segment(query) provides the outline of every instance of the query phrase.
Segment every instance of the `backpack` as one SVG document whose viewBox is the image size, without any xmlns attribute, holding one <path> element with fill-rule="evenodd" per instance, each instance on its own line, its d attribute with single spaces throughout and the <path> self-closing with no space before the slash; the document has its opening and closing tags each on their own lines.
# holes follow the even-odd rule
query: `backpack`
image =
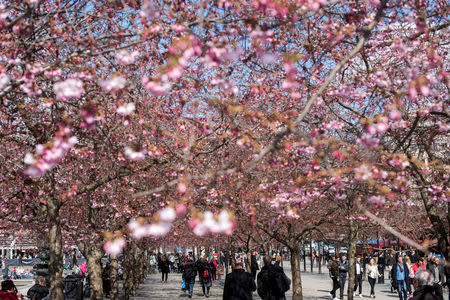
<svg viewBox="0 0 450 300">
<path fill-rule="evenodd" d="M 209 277 L 209 274 L 208 269 L 205 269 L 203 272 L 203 277 L 205 278 Z"/>
<path fill-rule="evenodd" d="M 271 282 L 272 290 L 276 296 L 283 296 L 285 292 L 287 292 L 290 288 L 291 281 L 290 280 L 285 274 L 282 270 L 272 270 L 274 271 L 270 272 L 269 278 Z"/>
</svg>

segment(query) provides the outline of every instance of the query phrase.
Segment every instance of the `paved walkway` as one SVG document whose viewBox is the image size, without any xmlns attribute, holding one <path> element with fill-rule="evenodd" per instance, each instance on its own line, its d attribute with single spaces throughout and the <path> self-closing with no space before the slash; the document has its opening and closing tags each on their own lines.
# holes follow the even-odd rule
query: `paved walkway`
<svg viewBox="0 0 450 300">
<path fill-rule="evenodd" d="M 131 298 L 135 300 L 152 299 L 159 299 L 163 300 L 176 299 L 187 299 L 187 294 L 180 290 L 181 274 L 173 273 L 169 273 L 168 283 L 161 283 L 161 274 L 153 274 L 149 275 L 144 283 L 140 287 L 136 296 Z M 322 299 L 329 299 L 328 293 L 331 288 L 331 281 L 328 276 L 328 272 L 325 266 L 322 270 L 326 270 L 326 274 L 318 274 L 317 268 L 314 273 L 308 272 L 302 272 L 302 281 L 304 300 Z M 397 294 L 390 293 L 390 286 L 386 280 L 386 284 L 376 284 L 376 300 L 389 300 L 398 299 Z M 214 282 L 211 290 L 209 299 L 214 300 L 222 299 L 224 279 Z M 200 284 L 197 281 L 194 287 L 194 295 L 192 299 L 204 298 Z M 364 298 L 369 299 L 370 287 L 367 281 L 363 281 L 363 294 Z M 289 278 L 291 278 L 290 265 L 285 261 L 284 268 Z M 292 291 L 290 290 L 286 295 L 288 300 L 292 298 Z M 253 299 L 261 299 L 256 292 L 253 295 Z M 346 298 L 347 283 L 345 289 L 344 298 Z M 354 299 L 360 299 L 358 296 Z"/>
</svg>

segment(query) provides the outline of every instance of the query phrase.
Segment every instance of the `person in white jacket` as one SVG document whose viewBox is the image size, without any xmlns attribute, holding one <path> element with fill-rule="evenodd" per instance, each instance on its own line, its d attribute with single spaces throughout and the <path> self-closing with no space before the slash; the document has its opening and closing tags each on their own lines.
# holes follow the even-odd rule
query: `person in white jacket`
<svg viewBox="0 0 450 300">
<path fill-rule="evenodd" d="M 368 281 L 371 287 L 370 297 L 373 298 L 375 298 L 375 293 L 374 286 L 375 288 L 376 279 L 381 276 L 378 271 L 378 267 L 376 263 L 374 258 L 371 258 L 368 266 L 367 267 Z"/>
</svg>

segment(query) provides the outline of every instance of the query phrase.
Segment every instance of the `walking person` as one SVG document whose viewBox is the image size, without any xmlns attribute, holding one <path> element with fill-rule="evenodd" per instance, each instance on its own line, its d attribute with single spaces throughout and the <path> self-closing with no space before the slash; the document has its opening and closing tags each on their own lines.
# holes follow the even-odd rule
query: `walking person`
<svg viewBox="0 0 450 300">
<path fill-rule="evenodd" d="M 345 285 L 348 271 L 349 267 L 347 258 L 345 254 L 343 254 L 338 264 L 339 268 L 339 275 L 340 295 L 340 299 L 343 299 Z"/>
<path fill-rule="evenodd" d="M 263 263 L 264 265 L 261 270 L 257 276 L 257 292 L 260 297 L 264 300 L 286 300 L 285 293 L 289 290 L 291 282 L 289 278 L 285 274 L 283 270 L 280 266 L 272 265 L 272 261 L 271 257 L 266 255 L 263 259 Z"/>
<path fill-rule="evenodd" d="M 434 277 L 434 287 L 436 290 L 436 294 L 441 297 L 443 298 L 443 284 L 446 282 L 445 277 L 445 265 L 440 263 L 440 259 L 438 257 L 434 256 L 426 266 L 426 269 L 431 272 L 431 273 Z"/>
<path fill-rule="evenodd" d="M 409 280 L 407 284 L 408 296 L 411 297 L 412 295 L 412 287 L 411 289 L 412 282 L 414 279 L 415 274 L 412 267 L 413 265 L 410 257 L 409 256 L 405 256 L 405 263 L 408 269 L 409 276 Z"/>
<path fill-rule="evenodd" d="M 252 275 L 244 270 L 242 261 L 237 261 L 235 264 L 235 269 L 230 273 L 226 276 L 225 280 L 223 296 L 223 300 L 252 300 L 252 292 L 256 290 L 256 285 Z"/>
<path fill-rule="evenodd" d="M 354 294 L 352 295 L 356 296 L 356 291 L 358 287 L 359 289 L 359 297 L 362 298 L 363 298 L 362 291 L 362 276 L 364 271 L 363 266 L 361 260 L 361 256 L 357 256 L 356 258 L 355 265 L 355 281 L 354 290 L 353 288 Z"/>
<path fill-rule="evenodd" d="M 328 263 L 327 266 L 329 270 L 330 277 L 332 280 L 332 289 L 329 294 L 330 298 L 330 299 L 337 300 L 339 299 L 336 296 L 336 290 L 339 289 L 339 268 L 338 264 L 337 259 L 334 254 L 332 254 Z"/>
<path fill-rule="evenodd" d="M 166 255 L 164 253 L 160 259 L 158 265 L 160 272 L 161 270 L 162 276 L 162 282 L 168 283 L 167 282 L 168 278 L 168 274 L 170 271 L 170 263 Z"/>
<path fill-rule="evenodd" d="M 385 269 L 386 261 L 385 257 L 383 252 L 381 252 L 379 256 L 377 261 L 378 269 L 380 276 L 378 279 L 378 283 L 380 284 L 384 284 Z"/>
<path fill-rule="evenodd" d="M 78 258 L 77 249 L 73 249 L 72 260 L 71 270 L 76 266 L 78 266 Z"/>
<path fill-rule="evenodd" d="M 197 262 L 197 266 L 198 270 L 200 283 L 202 287 L 203 295 L 207 297 L 208 299 L 209 295 L 210 289 L 212 285 L 212 275 L 211 264 L 207 261 L 206 256 L 202 258 Z"/>
<path fill-rule="evenodd" d="M 217 268 L 218 264 L 217 265 L 217 261 L 213 256 L 213 258 L 210 263 L 211 269 L 211 276 L 213 281 L 217 280 L 217 275 L 216 277 L 217 272 Z"/>
<path fill-rule="evenodd" d="M 197 271 L 198 271 L 196 266 L 191 258 L 189 258 L 184 266 L 183 272 L 182 274 L 182 278 L 185 282 L 185 286 L 186 288 L 189 292 L 188 297 L 192 299 L 194 285 L 195 283 L 195 278 L 197 275 Z"/>
<path fill-rule="evenodd" d="M 391 272 L 391 277 L 393 284 L 393 286 L 397 288 L 398 295 L 400 300 L 407 300 L 408 296 L 407 291 L 407 282 L 409 282 L 409 273 L 407 265 L 403 262 L 403 257 L 399 254 L 396 259 L 396 263 L 393 264 Z"/>
<path fill-rule="evenodd" d="M 254 280 L 256 279 L 256 274 L 259 269 L 258 263 L 256 257 L 256 251 L 253 251 L 252 255 L 251 256 L 251 274 Z"/>
<path fill-rule="evenodd" d="M 375 286 L 377 278 L 381 277 L 381 275 L 379 272 L 379 270 L 374 258 L 371 258 L 367 267 L 368 281 L 370 285 L 371 288 L 370 295 L 371 298 L 375 298 Z"/>
</svg>

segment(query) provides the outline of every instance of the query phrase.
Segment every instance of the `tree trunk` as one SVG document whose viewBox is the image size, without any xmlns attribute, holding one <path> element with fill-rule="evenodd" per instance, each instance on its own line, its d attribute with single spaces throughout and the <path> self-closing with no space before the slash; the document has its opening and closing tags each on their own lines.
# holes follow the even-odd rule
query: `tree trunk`
<svg viewBox="0 0 450 300">
<path fill-rule="evenodd" d="M 137 260 L 139 272 L 139 274 L 137 282 L 137 287 L 144 282 L 146 275 L 145 256 L 145 251 L 143 251 L 139 248 L 138 256 Z"/>
<path fill-rule="evenodd" d="M 306 244 L 302 243 L 303 258 L 304 272 L 306 272 L 306 254 L 305 245 Z"/>
<path fill-rule="evenodd" d="M 353 293 L 355 282 L 355 253 L 357 241 L 357 230 L 356 225 L 354 220 L 350 220 L 349 231 L 349 238 L 348 259 L 348 263 L 349 267 L 348 274 L 348 289 L 347 291 L 349 300 L 353 300 Z"/>
<path fill-rule="evenodd" d="M 123 278 L 123 288 L 124 300 L 129 300 L 130 297 L 132 292 L 133 279 L 132 276 L 132 270 L 133 266 L 132 259 L 133 252 L 132 251 L 132 247 L 131 243 L 127 243 L 127 244 L 124 249 L 123 254 L 123 267 L 124 271 Z"/>
<path fill-rule="evenodd" d="M 312 273 L 313 271 L 313 263 L 314 265 L 313 256 L 313 246 L 312 237 L 310 240 L 310 257 L 311 263 L 310 268 Z"/>
<path fill-rule="evenodd" d="M 102 268 L 101 259 L 103 256 L 103 251 L 95 246 L 91 245 L 86 248 L 85 253 L 82 253 L 86 256 L 87 262 L 87 268 L 90 280 L 90 300 L 103 300 L 103 289 L 102 272 Z"/>
<path fill-rule="evenodd" d="M 298 246 L 295 247 L 290 249 L 291 258 L 290 258 L 292 274 L 292 289 L 293 293 L 292 300 L 303 300 L 302 293 L 301 273 L 300 268 L 300 260 L 299 258 L 300 250 Z"/>
<path fill-rule="evenodd" d="M 118 262 L 117 255 L 110 255 L 111 276 L 111 300 L 118 300 L 119 298 L 119 292 L 118 273 L 118 266 L 119 266 Z"/>
<path fill-rule="evenodd" d="M 323 273 L 321 272 L 322 262 L 321 247 L 320 242 L 318 242 L 318 268 L 319 274 Z"/>
<path fill-rule="evenodd" d="M 59 207 L 56 199 L 50 199 L 48 203 L 48 221 L 50 225 L 49 236 L 49 250 L 50 254 L 49 267 L 50 293 L 50 298 L 53 300 L 64 300 L 63 289 L 63 261 L 62 242 L 62 238 L 61 227 L 58 220 L 58 213 Z"/>
<path fill-rule="evenodd" d="M 247 254 L 246 252 L 247 262 L 246 269 L 248 273 L 251 273 L 251 239 L 250 236 L 247 242 Z"/>
<path fill-rule="evenodd" d="M 236 261 L 235 253 L 235 249 L 233 244 L 231 251 L 231 271 L 234 270 Z"/>
</svg>

